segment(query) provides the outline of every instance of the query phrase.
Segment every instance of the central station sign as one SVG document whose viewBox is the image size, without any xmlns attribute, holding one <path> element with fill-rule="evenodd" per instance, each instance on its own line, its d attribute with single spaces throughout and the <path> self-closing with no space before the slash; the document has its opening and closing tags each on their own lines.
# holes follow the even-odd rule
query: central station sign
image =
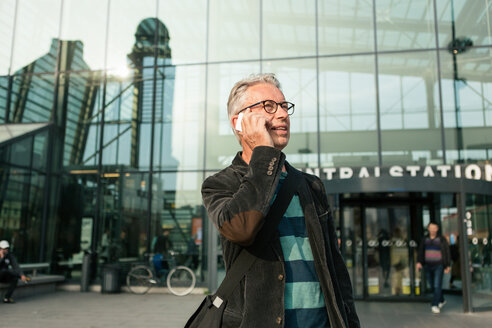
<svg viewBox="0 0 492 328">
<path fill-rule="evenodd" d="M 303 171 L 307 173 L 313 174 L 325 180 L 346 179 L 351 179 L 356 178 L 361 179 L 373 177 L 378 178 L 383 176 L 396 177 L 414 177 L 437 178 L 450 178 L 476 180 L 492 182 L 492 164 L 470 164 L 466 165 L 437 165 L 433 166 L 429 165 L 424 166 L 414 165 L 410 165 L 404 166 L 396 165 L 388 167 L 368 167 L 364 166 L 360 167 L 339 167 L 317 168 L 304 168 Z"/>
</svg>

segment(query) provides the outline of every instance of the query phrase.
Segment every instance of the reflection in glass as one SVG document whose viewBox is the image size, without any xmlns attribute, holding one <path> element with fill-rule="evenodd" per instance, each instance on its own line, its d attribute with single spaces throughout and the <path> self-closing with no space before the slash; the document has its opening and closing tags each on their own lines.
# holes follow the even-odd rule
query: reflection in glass
<svg viewBox="0 0 492 328">
<path fill-rule="evenodd" d="M 32 155 L 33 159 L 32 163 L 33 165 L 33 169 L 39 170 L 45 173 L 47 164 L 48 154 L 48 135 L 49 135 L 47 130 L 39 133 L 34 136 L 33 147 L 33 153 Z"/>
<path fill-rule="evenodd" d="M 0 76 L 9 74 L 12 41 L 14 29 L 15 9 L 16 1 L 2 1 L 0 4 Z"/>
<path fill-rule="evenodd" d="M 475 194 L 468 194 L 466 198 L 466 214 L 467 238 L 470 255 L 471 289 L 472 297 L 472 308 L 490 307 L 490 298 L 492 294 L 492 200 L 491 196 Z"/>
<path fill-rule="evenodd" d="M 410 222 L 410 215 L 408 207 L 398 207 L 394 206 L 383 208 L 365 208 L 366 224 L 367 252 L 368 270 L 368 289 L 369 294 L 385 296 L 396 295 L 411 295 L 409 263 L 409 238 L 408 229 Z M 420 281 L 414 283 L 418 286 Z"/>
<path fill-rule="evenodd" d="M 440 113 L 436 86 L 437 82 L 436 52 L 417 52 L 415 53 L 393 54 L 379 55 L 379 85 L 380 113 L 383 160 L 384 165 L 417 163 L 424 164 L 440 164 L 442 160 L 442 146 L 441 133 L 439 129 L 440 123 Z"/>
<path fill-rule="evenodd" d="M 7 77 L 1 77 L 0 75 L 0 124 L 5 122 L 5 120 L 7 105 L 8 90 L 9 78 Z"/>
<path fill-rule="evenodd" d="M 130 166 L 131 162 L 132 139 L 132 118 L 134 113 L 133 108 L 137 102 L 135 94 L 135 86 L 132 71 L 128 71 L 129 76 L 125 77 L 112 75 L 108 77 L 106 88 L 104 115 L 105 124 L 104 129 L 103 165 L 121 165 Z M 100 120 L 102 109 L 102 105 L 98 116 L 93 119 Z M 135 123 L 133 127 L 139 127 Z"/>
<path fill-rule="evenodd" d="M 425 0 L 414 0 L 410 3 L 404 1 L 378 0 L 376 4 L 377 37 L 378 43 L 378 50 L 413 49 L 434 48 L 436 43 L 435 39 L 434 14 L 433 1 Z"/>
<path fill-rule="evenodd" d="M 54 96 L 55 78 L 53 74 L 48 73 L 54 71 L 58 48 L 60 45 L 60 56 L 63 58 L 62 63 L 59 67 L 61 71 L 78 70 L 83 70 L 88 68 L 87 64 L 83 61 L 83 44 L 79 41 L 60 41 L 53 39 L 51 45 L 50 52 L 34 60 L 33 62 L 19 70 L 13 78 L 9 121 L 14 123 L 47 122 L 51 119 L 53 106 Z M 73 93 L 78 93 L 74 90 L 78 89 L 79 93 L 72 99 L 77 99 L 78 102 L 82 102 L 85 95 L 81 90 L 87 84 L 92 84 L 84 81 L 84 77 L 76 74 L 60 76 L 66 82 Z M 32 72 L 37 73 L 46 73 L 48 74 L 27 74 Z M 97 76 L 98 72 L 93 72 L 91 76 Z"/>
<path fill-rule="evenodd" d="M 320 117 L 319 121 L 320 129 L 321 166 L 337 166 L 350 165 L 357 166 L 378 164 L 377 125 L 375 82 L 374 74 L 374 56 L 352 56 L 350 57 L 342 57 L 322 58 L 319 63 Z"/>
<path fill-rule="evenodd" d="M 2 200 L 0 204 L 0 236 L 10 242 L 12 252 L 14 252 L 19 262 L 35 262 L 39 261 L 39 250 L 41 238 L 42 209 L 44 189 L 45 176 L 28 170 L 16 168 L 2 170 L 0 176 L 0 185 L 3 191 Z"/>
<path fill-rule="evenodd" d="M 97 176 L 89 174 L 75 175 L 63 176 L 61 180 L 60 191 L 60 198 L 57 202 L 57 207 L 55 213 L 55 222 L 49 226 L 48 235 L 54 236 L 48 239 L 49 244 L 47 248 L 47 253 L 48 257 L 53 259 L 52 273 L 64 275 L 68 279 L 80 279 L 81 268 L 84 252 L 90 250 L 92 245 L 92 237 L 96 208 L 95 210 L 97 187 Z"/>
<path fill-rule="evenodd" d="M 293 1 L 277 0 L 270 0 L 266 1 L 262 1 L 263 6 L 262 9 L 262 58 L 269 58 L 294 57 L 301 56 L 312 56 L 316 54 L 316 14 L 315 1 L 307 0 L 297 0 Z"/>
<path fill-rule="evenodd" d="M 348 206 L 343 208 L 344 231 L 342 240 L 345 242 L 344 248 L 345 252 L 344 256 L 346 265 L 353 285 L 354 292 L 354 296 L 361 297 L 364 295 L 364 281 L 363 244 L 363 239 L 361 227 L 362 227 L 362 215 L 359 207 L 354 207 Z"/>
<path fill-rule="evenodd" d="M 206 169 L 220 169 L 229 165 L 236 154 L 241 148 L 236 138 L 233 133 L 231 124 L 229 121 L 227 111 L 227 102 L 230 90 L 236 82 L 248 76 L 252 73 L 259 72 L 260 67 L 258 62 L 252 63 L 241 63 L 229 64 L 209 65 L 208 72 L 207 90 L 206 129 Z"/>
<path fill-rule="evenodd" d="M 489 159 L 492 152 L 492 144 L 489 137 L 492 124 L 492 67 L 491 62 L 492 56 L 488 49 L 470 49 L 457 54 L 440 51 L 441 60 L 443 105 L 443 113 L 446 138 L 447 156 L 451 163 L 472 162 Z"/>
<path fill-rule="evenodd" d="M 363 2 L 355 0 L 327 0 L 318 2 L 319 50 L 320 55 L 342 53 L 368 52 L 373 51 L 374 45 L 374 36 L 372 8 L 372 2 Z"/>
<path fill-rule="evenodd" d="M 44 0 L 40 1 L 17 1 L 17 13 L 15 30 L 13 54 L 11 72 L 15 72 L 47 53 L 52 53 L 56 54 L 57 46 L 57 38 L 59 34 L 60 10 L 61 0 Z M 42 71 L 49 72 L 54 72 L 56 55 L 49 62 L 49 67 L 44 67 Z"/>
<path fill-rule="evenodd" d="M 244 0 L 236 1 L 219 1 L 215 0 L 210 2 L 210 27 L 209 60 L 214 61 L 256 59 L 260 58 L 260 2 Z"/>
<path fill-rule="evenodd" d="M 94 132 L 98 133 L 98 126 L 96 123 L 102 103 L 101 92 L 102 88 L 101 83 L 101 72 L 97 71 L 93 71 L 85 73 L 72 73 L 66 77 L 68 87 L 66 107 L 64 110 L 66 118 L 64 149 L 64 158 L 63 162 L 65 166 L 78 166 L 96 164 L 98 144 L 96 143 L 98 139 Z"/>
<path fill-rule="evenodd" d="M 472 40 L 474 45 L 480 46 L 485 45 L 492 45 L 492 38 L 490 24 L 492 13 L 492 8 L 489 0 L 475 0 L 471 2 L 464 0 L 441 0 L 436 2 L 438 22 L 439 26 L 439 34 L 440 47 L 446 48 L 452 40 L 453 33 L 452 29 L 454 28 L 456 37 L 464 37 Z"/>
<path fill-rule="evenodd" d="M 109 262 L 121 261 L 126 262 L 137 259 L 142 257 L 147 248 L 148 200 L 148 196 L 149 186 L 147 173 L 123 173 L 109 172 L 104 174 L 100 181 L 101 185 L 101 195 L 102 199 L 100 211 L 101 215 L 98 230 L 101 237 L 97 240 L 103 241 L 104 233 L 110 233 L 107 237 L 109 246 L 108 259 Z M 103 247 L 102 243 L 99 247 Z"/>
<path fill-rule="evenodd" d="M 149 45 L 153 48 L 154 38 L 148 38 L 146 33 L 140 34 L 138 32 L 144 32 L 148 29 L 153 29 L 155 32 L 155 20 L 149 17 L 156 17 L 156 0 L 142 0 L 137 2 L 133 1 L 118 1 L 111 4 L 109 15 L 109 26 L 107 48 L 107 69 L 110 71 L 124 71 L 128 66 L 128 62 L 127 55 L 134 45 L 138 49 L 147 49 Z M 154 65 L 153 59 L 150 61 L 144 60 L 144 65 Z M 139 36 L 142 36 L 139 43 L 135 43 L 135 39 Z M 146 18 L 150 18 L 145 25 L 141 25 Z M 141 29 L 138 29 L 139 25 Z"/>
<path fill-rule="evenodd" d="M 461 273 L 460 248 L 460 230 L 459 226 L 461 221 L 456 203 L 456 195 L 451 193 L 442 193 L 440 196 L 440 205 L 441 235 L 445 237 L 449 244 L 451 263 L 451 269 L 450 273 L 449 286 L 445 284 L 443 285 L 443 289 L 459 290 L 463 288 Z M 429 222 L 423 222 L 423 226 L 426 227 Z"/>
<path fill-rule="evenodd" d="M 0 147 L 0 189 L 2 193 L 0 200 L 0 236 L 10 242 L 12 251 L 16 254 L 19 262 L 40 262 L 39 253 L 41 239 L 41 229 L 46 180 L 44 171 L 47 158 L 38 152 L 46 147 L 46 139 L 42 137 L 47 135 L 46 129 L 39 134 L 8 141 Z"/>
<path fill-rule="evenodd" d="M 52 74 L 42 75 L 17 75 L 13 77 L 11 98 L 10 100 L 9 123 L 23 123 L 46 122 L 50 120 L 53 105 L 54 77 Z"/>
<path fill-rule="evenodd" d="M 204 130 L 205 110 L 205 90 L 202 82 L 205 77 L 205 66 L 185 66 L 160 68 L 156 85 L 158 92 L 156 96 L 156 119 L 154 139 L 154 167 L 168 170 L 185 169 L 201 169 L 203 165 Z"/>
<path fill-rule="evenodd" d="M 199 191 L 201 183 L 201 174 L 197 173 L 164 173 L 156 174 L 153 179 L 152 198 L 151 250 L 159 237 L 163 234 L 165 230 L 170 230 L 169 237 L 173 251 L 177 252 L 176 260 L 178 265 L 186 265 L 193 269 L 197 274 L 198 272 L 203 243 L 203 221 L 201 209 L 201 195 Z"/>
<path fill-rule="evenodd" d="M 108 0 L 86 0 L 82 1 L 74 0 L 64 0 L 63 7 L 61 33 L 61 40 L 78 40 L 84 45 L 84 60 L 92 70 L 97 70 L 104 69 L 106 25 L 107 18 Z"/>
<path fill-rule="evenodd" d="M 288 146 L 283 150 L 286 155 L 289 163 L 298 168 L 307 167 L 318 167 L 318 145 L 317 134 L 318 130 L 317 123 L 318 115 L 317 111 L 316 76 L 316 61 L 313 59 L 298 59 L 300 60 L 278 61 L 272 61 L 265 65 L 265 71 L 275 73 L 282 86 L 282 90 L 287 101 L 294 103 L 296 107 L 295 113 L 290 118 L 290 132 L 291 134 Z"/>
<path fill-rule="evenodd" d="M 179 1 L 160 1 L 158 8 L 158 18 L 165 23 L 170 32 L 170 46 L 172 49 L 172 55 L 174 64 L 178 64 L 194 62 L 204 62 L 206 54 L 206 39 L 207 24 L 206 20 L 207 8 L 207 0 L 181 0 Z M 229 50 L 236 47 L 221 47 L 220 51 Z M 220 20 L 215 20 L 211 19 L 211 26 L 215 23 L 219 24 Z M 235 1 L 230 4 L 235 4 L 239 1 Z M 225 6 L 225 1 L 220 3 Z M 210 33 L 211 38 L 215 33 Z"/>
</svg>

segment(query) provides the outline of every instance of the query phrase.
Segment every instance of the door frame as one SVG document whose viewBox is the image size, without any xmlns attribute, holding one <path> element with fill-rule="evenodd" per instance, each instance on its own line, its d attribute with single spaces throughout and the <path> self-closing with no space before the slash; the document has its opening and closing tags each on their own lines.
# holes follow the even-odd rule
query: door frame
<svg viewBox="0 0 492 328">
<path fill-rule="evenodd" d="M 408 197 L 388 197 L 396 193 L 380 193 L 378 194 L 358 194 L 358 197 L 345 198 L 342 193 L 339 198 L 340 227 L 341 249 L 343 255 L 345 256 L 345 241 L 349 238 L 344 233 L 344 209 L 347 207 L 358 208 L 361 216 L 360 221 L 361 226 L 360 229 L 362 236 L 362 260 L 363 282 L 363 291 L 362 295 L 354 295 L 354 298 L 358 299 L 374 301 L 428 301 L 429 299 L 421 289 L 420 295 L 415 295 L 414 280 L 415 282 L 415 266 L 412 249 L 407 245 L 408 251 L 411 294 L 403 296 L 379 296 L 369 295 L 368 290 L 368 250 L 366 208 L 408 207 L 409 221 L 407 228 L 409 236 L 409 240 L 414 240 L 418 243 L 424 231 L 423 222 L 423 210 L 426 205 L 429 212 L 430 221 L 433 221 L 440 216 L 436 214 L 435 208 L 434 193 L 430 193 L 423 197 L 421 193 L 408 193 Z M 353 274 L 354 278 L 356 274 L 355 263 L 355 251 L 352 260 L 354 264 Z M 425 279 L 421 279 L 421 285 L 425 284 Z M 355 244 L 354 239 L 351 243 Z"/>
</svg>

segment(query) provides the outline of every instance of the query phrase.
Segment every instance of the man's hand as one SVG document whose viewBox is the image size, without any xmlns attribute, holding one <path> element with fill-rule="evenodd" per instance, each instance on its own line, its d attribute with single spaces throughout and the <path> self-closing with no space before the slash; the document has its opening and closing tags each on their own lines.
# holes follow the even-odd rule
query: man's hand
<svg viewBox="0 0 492 328">
<path fill-rule="evenodd" d="M 274 147 L 274 143 L 272 138 L 269 132 L 269 128 L 271 123 L 265 116 L 259 113 L 252 112 L 250 108 L 244 111 L 243 118 L 241 123 L 243 131 L 238 133 L 242 136 L 243 140 L 251 150 L 258 146 L 267 146 Z"/>
<path fill-rule="evenodd" d="M 416 267 L 416 268 L 419 272 L 422 268 L 422 264 L 419 262 L 417 262 Z"/>
<path fill-rule="evenodd" d="M 28 281 L 27 280 L 27 277 L 25 275 L 21 275 L 20 279 L 24 282 Z"/>
</svg>

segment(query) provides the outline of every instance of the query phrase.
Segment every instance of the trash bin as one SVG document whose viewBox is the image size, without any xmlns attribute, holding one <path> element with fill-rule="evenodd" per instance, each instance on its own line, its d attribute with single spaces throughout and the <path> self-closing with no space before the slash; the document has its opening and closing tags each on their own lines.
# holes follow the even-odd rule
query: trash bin
<svg viewBox="0 0 492 328">
<path fill-rule="evenodd" d="M 104 293 L 119 293 L 121 288 L 119 276 L 120 274 L 120 269 L 119 265 L 115 264 L 105 264 L 102 269 L 101 292 Z"/>
</svg>

